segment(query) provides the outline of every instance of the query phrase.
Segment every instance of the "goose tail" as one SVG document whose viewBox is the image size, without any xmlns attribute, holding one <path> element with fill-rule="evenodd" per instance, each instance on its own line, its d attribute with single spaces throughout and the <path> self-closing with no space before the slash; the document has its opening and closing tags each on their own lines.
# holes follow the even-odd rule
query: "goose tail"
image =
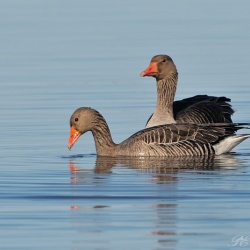
<svg viewBox="0 0 250 250">
<path fill-rule="evenodd" d="M 238 135 L 229 136 L 222 140 L 218 143 L 214 145 L 213 144 L 214 151 L 215 149 L 215 154 L 218 155 L 230 152 L 231 150 L 239 144 L 246 139 L 250 137 L 250 134 L 236 134 Z"/>
</svg>

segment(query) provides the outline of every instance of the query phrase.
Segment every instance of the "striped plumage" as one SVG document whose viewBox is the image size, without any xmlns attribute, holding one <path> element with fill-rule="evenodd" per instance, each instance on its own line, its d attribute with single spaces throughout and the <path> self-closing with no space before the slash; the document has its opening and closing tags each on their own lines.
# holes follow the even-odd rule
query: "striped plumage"
<svg viewBox="0 0 250 250">
<path fill-rule="evenodd" d="M 226 153 L 242 141 L 250 136 L 250 135 L 235 135 L 236 131 L 242 128 L 246 125 L 249 126 L 250 124 L 235 124 L 221 123 L 209 125 L 185 124 L 170 124 L 153 127 L 141 130 L 119 144 L 113 142 L 109 128 L 103 116 L 97 111 L 90 108 L 83 107 L 76 110 L 72 115 L 70 120 L 71 132 L 68 145 L 69 150 L 83 133 L 88 131 L 92 132 L 95 142 L 97 154 L 101 156 L 185 156 L 190 156 L 209 155 Z M 224 141 L 226 144 L 226 150 L 223 149 Z"/>
<path fill-rule="evenodd" d="M 166 55 L 158 55 L 153 57 L 148 68 L 141 73 L 141 76 L 152 76 L 156 78 L 157 82 L 157 99 L 155 112 L 152 115 L 147 122 L 146 127 L 150 127 L 170 123 L 196 123 L 200 124 L 205 123 L 232 123 L 231 116 L 234 112 L 229 103 L 231 99 L 224 97 L 219 97 L 203 95 L 198 95 L 178 101 L 174 101 L 178 79 L 178 73 L 175 65 L 172 59 Z"/>
</svg>

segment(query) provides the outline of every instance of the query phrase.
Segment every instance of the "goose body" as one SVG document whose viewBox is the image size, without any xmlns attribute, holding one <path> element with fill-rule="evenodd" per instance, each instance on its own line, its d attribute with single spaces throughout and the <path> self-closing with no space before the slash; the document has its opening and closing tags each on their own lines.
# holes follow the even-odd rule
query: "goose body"
<svg viewBox="0 0 250 250">
<path fill-rule="evenodd" d="M 171 124 L 158 126 L 141 130 L 119 144 L 114 143 L 108 126 L 103 116 L 97 111 L 90 108 L 83 107 L 76 110 L 72 115 L 70 119 L 70 135 L 68 144 L 68 148 L 71 149 L 74 144 L 82 134 L 88 131 L 92 132 L 94 138 L 97 154 L 101 156 L 170 156 L 189 156 L 210 155 L 226 153 L 244 140 L 250 137 L 250 134 L 242 135 L 235 135 L 236 131 L 242 128 L 248 127 L 250 124 L 232 124 L 222 123 L 209 125 L 185 124 Z"/>
<path fill-rule="evenodd" d="M 141 76 L 151 76 L 156 78 L 157 84 L 157 99 L 155 111 L 151 117 L 147 121 L 146 127 L 150 127 L 170 123 L 192 123 L 196 124 L 211 123 L 232 123 L 231 116 L 234 112 L 234 111 L 229 103 L 231 99 L 224 97 L 219 97 L 204 95 L 198 95 L 178 101 L 174 101 L 178 79 L 178 72 L 172 58 L 166 55 L 157 55 L 152 58 L 149 67 L 142 72 L 141 71 Z"/>
</svg>

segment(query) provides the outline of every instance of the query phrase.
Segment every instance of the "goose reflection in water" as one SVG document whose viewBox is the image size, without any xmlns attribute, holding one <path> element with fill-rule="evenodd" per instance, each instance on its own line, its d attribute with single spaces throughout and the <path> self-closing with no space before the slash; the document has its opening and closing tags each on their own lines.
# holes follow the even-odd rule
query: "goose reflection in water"
<svg viewBox="0 0 250 250">
<path fill-rule="evenodd" d="M 170 174 L 176 174 L 179 172 L 186 170 L 201 170 L 196 173 L 202 174 L 202 170 L 225 170 L 236 169 L 238 166 L 244 164 L 238 160 L 235 154 L 231 153 L 232 154 L 228 154 L 216 156 L 178 157 L 172 158 L 158 157 L 154 158 L 142 157 L 111 157 L 97 156 L 95 166 L 92 171 L 97 174 L 112 174 L 112 169 L 116 167 L 121 167 L 149 172 L 149 173 Z M 82 155 L 77 155 L 69 161 L 69 169 L 72 174 L 78 174 L 83 173 L 87 171 L 80 167 L 80 165 L 76 159 L 84 158 L 88 156 Z M 203 172 L 207 174 L 210 172 Z"/>
<path fill-rule="evenodd" d="M 123 228 L 129 229 L 130 235 L 143 235 L 147 234 L 158 242 L 159 247 L 170 247 L 175 248 L 178 243 L 178 236 L 180 233 L 178 229 L 179 213 L 183 206 L 179 207 L 184 198 L 178 190 L 178 183 L 182 181 L 183 176 L 177 175 L 183 171 L 192 171 L 192 179 L 194 174 L 201 175 L 207 175 L 216 174 L 221 170 L 235 169 L 241 165 L 236 155 L 229 154 L 217 157 L 188 157 L 165 159 L 167 158 L 143 158 L 121 157 L 117 158 L 111 157 L 97 157 L 94 168 L 88 165 L 84 169 L 82 161 L 87 158 L 89 163 L 89 157 L 85 155 L 79 155 L 73 158 L 69 163 L 69 167 L 71 174 L 72 191 L 75 198 L 74 203 L 71 207 L 72 215 L 72 223 L 78 232 L 84 235 L 83 239 L 87 238 L 97 244 L 103 244 L 96 235 L 114 233 L 119 227 L 118 231 L 123 232 Z M 114 241 L 124 236 L 118 235 L 114 234 Z"/>
<path fill-rule="evenodd" d="M 72 175 L 71 178 L 75 181 L 81 181 L 81 177 L 86 177 L 81 174 L 93 172 L 92 173 L 96 174 L 112 174 L 116 167 L 120 167 L 154 174 L 153 179 L 158 183 L 165 183 L 178 180 L 178 176 L 174 175 L 184 171 L 191 170 L 195 174 L 205 174 L 203 175 L 214 174 L 212 170 L 227 170 L 239 168 L 238 167 L 243 164 L 237 159 L 237 155 L 232 154 L 228 154 L 216 156 L 208 156 L 186 157 L 177 157 L 173 158 L 157 157 L 111 157 L 99 156 L 96 158 L 95 167 L 86 169 L 87 168 L 81 168 L 81 164 L 78 163 L 77 158 L 79 159 L 89 157 L 85 155 L 75 155 L 69 163 L 69 169 Z M 95 179 L 96 178 L 100 179 L 101 177 L 95 176 L 91 176 Z"/>
</svg>

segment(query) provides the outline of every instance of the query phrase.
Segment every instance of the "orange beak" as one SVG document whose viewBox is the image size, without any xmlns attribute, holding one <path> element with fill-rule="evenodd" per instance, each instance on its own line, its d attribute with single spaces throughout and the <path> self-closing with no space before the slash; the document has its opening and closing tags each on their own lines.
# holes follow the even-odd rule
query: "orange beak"
<svg viewBox="0 0 250 250">
<path fill-rule="evenodd" d="M 68 148 L 69 150 L 73 147 L 74 143 L 78 140 L 81 135 L 79 131 L 78 131 L 72 126 L 71 126 L 69 139 L 68 144 Z"/>
<path fill-rule="evenodd" d="M 144 77 L 145 76 L 157 76 L 159 72 L 158 73 L 157 63 L 155 62 L 151 62 L 149 66 L 145 70 L 140 73 L 140 76 Z"/>
</svg>

